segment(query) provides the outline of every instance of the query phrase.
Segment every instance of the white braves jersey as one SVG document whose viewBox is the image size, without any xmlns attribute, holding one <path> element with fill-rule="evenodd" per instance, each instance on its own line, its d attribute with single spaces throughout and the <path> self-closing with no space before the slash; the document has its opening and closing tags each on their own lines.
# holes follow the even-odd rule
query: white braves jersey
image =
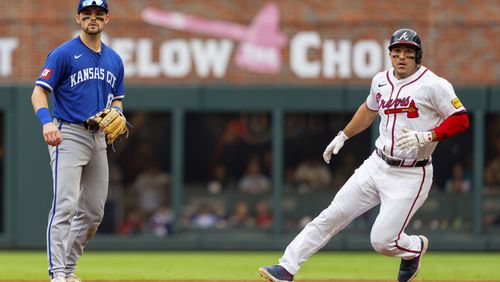
<svg viewBox="0 0 500 282">
<path fill-rule="evenodd" d="M 386 155 L 401 159 L 425 159 L 431 156 L 438 142 L 432 142 L 409 154 L 405 150 L 401 150 L 395 145 L 397 137 L 402 133 L 402 129 L 406 128 L 417 131 L 427 131 L 432 130 L 453 114 L 466 111 L 455 93 L 451 84 L 446 80 L 438 76 L 424 66 L 420 66 L 416 73 L 406 78 L 398 80 L 393 74 L 394 68 L 379 73 L 372 79 L 371 91 L 366 101 L 368 108 L 379 113 L 381 120 L 379 128 L 380 135 L 375 144 L 378 149 L 384 151 Z"/>
</svg>

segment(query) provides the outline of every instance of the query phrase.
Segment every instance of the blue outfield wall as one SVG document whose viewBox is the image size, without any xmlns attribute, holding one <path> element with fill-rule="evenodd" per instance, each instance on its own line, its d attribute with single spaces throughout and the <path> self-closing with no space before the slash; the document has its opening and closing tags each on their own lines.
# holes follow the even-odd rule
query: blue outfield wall
<svg viewBox="0 0 500 282">
<path fill-rule="evenodd" d="M 286 112 L 332 112 L 353 113 L 365 99 L 368 92 L 368 86 L 307 87 L 303 86 L 182 86 L 176 87 L 144 86 L 128 86 L 125 104 L 126 110 L 164 112 L 171 113 L 172 121 L 171 159 L 172 169 L 173 209 L 179 213 L 183 199 L 183 164 L 185 116 L 187 112 L 218 112 L 263 111 L 271 113 L 273 125 L 273 164 L 273 205 L 276 218 L 274 227 L 270 230 L 181 232 L 166 238 L 156 238 L 151 236 L 125 237 L 99 235 L 91 241 L 88 248 L 103 249 L 265 249 L 283 249 L 297 232 L 284 232 L 280 227 L 280 211 L 283 189 L 283 154 L 283 119 Z M 46 223 L 52 197 L 51 178 L 47 148 L 41 136 L 41 128 L 34 114 L 30 100 L 32 85 L 0 86 L 0 109 L 5 115 L 4 134 L 5 138 L 4 175 L 4 192 L 2 196 L 4 211 L 4 232 L 0 234 L 0 247 L 19 249 L 44 248 Z M 455 89 L 464 104 L 473 117 L 471 121 L 474 139 L 474 177 L 474 186 L 483 188 L 485 127 L 485 116 L 489 113 L 500 113 L 500 86 L 459 87 Z M 482 225 L 482 210 L 474 207 L 474 227 L 472 231 L 463 233 L 435 234 L 433 238 L 433 249 L 452 250 L 500 250 L 500 234 L 486 234 Z M 355 250 L 370 250 L 369 233 L 341 232 L 325 249 Z M 480 189 L 476 189 L 470 204 L 476 207 L 481 206 L 483 200 Z"/>
</svg>

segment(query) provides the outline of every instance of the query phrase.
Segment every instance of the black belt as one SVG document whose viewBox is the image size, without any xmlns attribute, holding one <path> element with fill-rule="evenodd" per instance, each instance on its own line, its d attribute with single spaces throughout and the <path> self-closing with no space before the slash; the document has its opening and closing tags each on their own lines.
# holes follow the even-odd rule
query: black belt
<svg viewBox="0 0 500 282">
<path fill-rule="evenodd" d="M 98 124 L 89 124 L 88 122 L 74 123 L 70 122 L 60 119 L 56 118 L 56 120 L 60 123 L 65 124 L 69 124 L 80 125 L 82 126 L 90 132 L 93 133 L 97 133 L 99 130 L 100 129 Z"/>
<path fill-rule="evenodd" d="M 395 159 L 385 155 L 381 150 L 377 149 L 376 151 L 377 155 L 389 165 L 391 166 L 406 167 L 422 167 L 426 166 L 431 163 L 431 158 L 419 160 L 412 160 L 414 161 L 407 160 Z"/>
<path fill-rule="evenodd" d="M 83 124 L 84 128 L 86 128 L 89 132 L 93 133 L 97 133 L 98 132 L 100 128 L 98 124 L 94 123 L 90 124 L 88 122 L 84 122 Z"/>
</svg>

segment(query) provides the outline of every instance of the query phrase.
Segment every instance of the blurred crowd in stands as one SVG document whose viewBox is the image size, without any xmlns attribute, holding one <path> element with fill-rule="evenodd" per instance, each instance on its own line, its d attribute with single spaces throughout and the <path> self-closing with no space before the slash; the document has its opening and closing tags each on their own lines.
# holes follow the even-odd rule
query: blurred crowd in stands
<svg viewBox="0 0 500 282">
<path fill-rule="evenodd" d="M 184 203 L 180 217 L 182 229 L 231 228 L 244 228 L 269 229 L 273 221 L 273 212 L 269 198 L 272 194 L 272 147 L 271 115 L 267 113 L 230 113 L 226 114 L 189 114 L 186 119 L 185 142 L 185 166 Z M 109 151 L 110 175 L 110 185 L 105 217 L 100 229 L 100 233 L 117 233 L 127 235 L 149 233 L 167 237 L 172 232 L 174 215 L 171 206 L 170 143 L 170 115 L 136 112 L 127 117 L 133 126 L 130 138 L 116 146 L 116 152 Z M 370 153 L 366 145 L 363 150 L 352 150 L 356 144 L 339 159 L 338 168 L 333 170 L 320 160 L 325 141 L 331 138 L 331 133 L 341 126 L 348 117 L 343 115 L 317 114 L 289 114 L 285 120 L 285 193 L 310 193 L 317 190 L 329 191 L 330 198 L 353 171 L 364 154 Z M 367 134 L 357 141 L 358 145 L 370 142 Z M 215 195 L 206 200 L 207 195 Z M 213 197 L 224 200 L 213 200 Z"/>
<path fill-rule="evenodd" d="M 273 225 L 272 132 L 272 117 L 270 113 L 252 112 L 237 113 L 188 113 L 185 122 L 183 201 L 180 217 L 180 230 L 214 229 L 248 229 L 267 230 Z M 171 116 L 167 113 L 132 112 L 127 117 L 133 127 L 129 138 L 115 146 L 116 152 L 108 150 L 110 173 L 109 192 L 105 210 L 105 216 L 99 230 L 100 234 L 151 234 L 162 237 L 170 235 L 173 231 L 171 159 Z M 325 146 L 336 132 L 343 127 L 350 118 L 350 114 L 298 113 L 287 113 L 284 120 L 284 175 L 283 226 L 287 229 L 300 228 L 317 215 L 372 150 L 373 143 L 369 130 L 350 140 L 329 166 L 324 163 L 321 156 Z M 434 170 L 434 186 L 425 205 L 418 212 L 410 227 L 415 229 L 426 228 L 437 230 L 472 230 L 475 211 L 474 192 L 473 126 L 463 134 L 441 142 L 433 156 L 433 161 L 438 169 Z M 485 230 L 500 230 L 500 114 L 488 114 L 485 120 L 484 169 L 484 187 L 482 191 L 482 214 Z M 5 135 L 0 134 L 0 196 L 5 194 L 4 181 Z M 355 221 L 349 228 L 368 229 L 376 214 L 376 210 Z M 4 201 L 0 201 L 0 233 L 5 230 Z M 0 113 L 0 132 L 4 132 L 5 116 Z"/>
<path fill-rule="evenodd" d="M 270 113 L 254 112 L 236 113 L 188 113 L 185 120 L 183 201 L 179 227 L 181 231 L 204 229 L 246 229 L 267 230 L 273 225 L 272 132 L 272 117 Z M 99 229 L 99 233 L 128 235 L 151 234 L 161 237 L 169 236 L 173 231 L 173 225 L 171 161 L 171 116 L 167 113 L 153 113 L 135 112 L 129 114 L 128 119 L 133 126 L 129 139 L 116 145 L 116 152 L 109 151 L 110 180 L 108 200 L 106 204 L 105 217 Z M 284 176 L 283 225 L 287 228 L 300 228 L 317 215 L 319 203 L 324 207 L 353 172 L 372 151 L 374 143 L 368 130 L 346 143 L 341 153 L 335 157 L 331 165 L 326 165 L 321 157 L 325 146 L 350 118 L 350 114 L 302 113 L 286 113 L 284 121 Z M 439 197 L 440 201 L 429 201 L 429 207 L 422 207 L 421 217 L 414 220 L 413 228 L 445 229 L 452 228 L 472 229 L 473 214 L 459 205 L 473 206 L 471 193 L 474 189 L 473 167 L 472 129 L 459 137 L 443 141 L 434 154 L 433 161 L 439 169 L 435 170 L 434 185 L 430 197 Z M 486 123 L 484 194 L 500 195 L 500 115 L 492 115 Z M 500 204 L 484 201 L 484 223 L 486 228 L 500 226 Z M 359 219 L 354 225 L 367 229 L 377 215 L 375 211 Z M 432 215 L 448 209 L 441 219 Z"/>
</svg>

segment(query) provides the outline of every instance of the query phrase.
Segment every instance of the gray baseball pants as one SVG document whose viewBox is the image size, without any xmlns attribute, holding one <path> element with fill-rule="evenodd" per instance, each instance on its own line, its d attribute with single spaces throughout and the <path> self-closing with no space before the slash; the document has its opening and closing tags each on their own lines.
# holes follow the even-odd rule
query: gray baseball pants
<svg viewBox="0 0 500 282">
<path fill-rule="evenodd" d="M 107 197 L 109 176 L 105 137 L 104 132 L 91 133 L 81 124 L 59 123 L 56 119 L 55 124 L 59 128 L 63 140 L 61 145 L 49 148 L 53 180 L 53 199 L 48 221 L 47 234 L 47 252 L 49 265 L 48 269 L 49 275 L 53 278 L 55 274 L 67 274 L 75 272 L 77 262 L 90 239 L 95 233 L 104 215 L 104 205 Z"/>
</svg>

